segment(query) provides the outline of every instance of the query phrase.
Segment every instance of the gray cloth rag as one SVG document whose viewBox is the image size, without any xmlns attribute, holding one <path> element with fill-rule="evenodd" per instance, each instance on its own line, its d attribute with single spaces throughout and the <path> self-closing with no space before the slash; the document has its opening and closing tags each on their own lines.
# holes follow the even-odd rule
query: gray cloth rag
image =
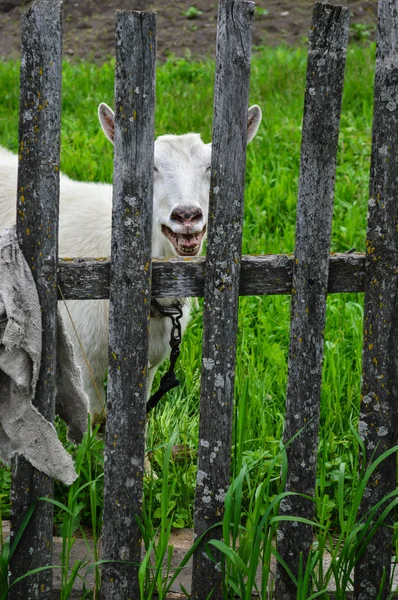
<svg viewBox="0 0 398 600">
<path fill-rule="evenodd" d="M 14 454 L 23 455 L 34 467 L 51 477 L 70 485 L 77 477 L 72 459 L 59 440 L 55 429 L 32 404 L 40 369 L 42 337 L 40 304 L 32 274 L 18 245 L 15 228 L 10 228 L 0 234 L 0 458 L 7 463 Z M 80 442 L 87 428 L 88 398 L 84 391 L 81 373 L 75 362 L 72 344 L 65 330 L 61 315 L 58 310 L 57 319 L 57 334 L 56 411 L 69 426 L 69 437 L 75 442 Z"/>
</svg>

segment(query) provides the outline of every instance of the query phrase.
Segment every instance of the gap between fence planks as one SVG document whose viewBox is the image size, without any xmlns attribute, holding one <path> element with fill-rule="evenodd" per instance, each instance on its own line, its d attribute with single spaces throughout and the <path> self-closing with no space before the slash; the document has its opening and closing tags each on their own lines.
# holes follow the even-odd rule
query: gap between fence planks
<svg viewBox="0 0 398 600">
<path fill-rule="evenodd" d="M 104 600 L 130 600 L 140 598 L 138 571 L 141 560 L 141 534 L 138 520 L 142 517 L 143 474 L 148 371 L 149 317 L 151 294 L 151 264 L 155 82 L 156 40 L 156 13 L 116 11 L 115 127 L 115 149 L 112 226 L 110 306 L 109 355 L 104 485 L 103 544 L 102 559 L 110 562 L 102 565 L 102 573 L 100 598 Z"/>
<path fill-rule="evenodd" d="M 17 233 L 21 248 L 35 280 L 42 310 L 42 326 L 43 330 L 41 367 L 34 403 L 42 415 L 50 422 L 54 421 L 55 403 L 56 342 L 57 274 L 59 178 L 62 54 L 62 2 L 58 0 L 38 0 L 22 17 L 21 89 L 20 94 L 18 189 L 17 202 Z M 39 502 L 11 560 L 10 573 L 10 583 L 33 569 L 51 564 L 52 559 L 53 514 L 52 504 Z M 13 461 L 11 498 L 12 512 L 11 522 L 13 536 L 18 531 L 28 507 L 41 496 L 53 497 L 53 482 L 49 477 L 33 468 L 26 460 L 18 456 Z M 48 570 L 33 575 L 14 585 L 9 592 L 9 600 L 25 600 L 38 597 L 47 600 L 51 599 L 52 573 Z"/>
<path fill-rule="evenodd" d="M 331 236 L 337 147 L 349 22 L 349 9 L 318 2 L 314 8 L 310 33 L 304 109 L 296 230 L 295 259 L 293 265 L 293 280 L 286 408 L 283 442 L 286 446 L 287 466 L 286 492 L 292 493 L 280 502 L 280 515 L 299 517 L 312 520 L 314 516 L 314 502 L 301 495 L 315 497 L 319 418 L 330 243 Z M 313 538 L 312 526 L 299 522 L 281 521 L 278 530 L 278 552 L 294 576 L 298 579 L 301 559 L 305 568 Z M 275 599 L 290 600 L 296 596 L 297 588 L 290 575 L 278 562 L 275 585 Z"/>
<path fill-rule="evenodd" d="M 395 3 L 390 0 L 379 0 L 378 29 L 376 63 L 369 204 L 368 205 L 367 245 L 365 287 L 362 382 L 359 433 L 363 439 L 365 452 L 364 465 L 369 466 L 383 453 L 397 443 L 398 351 L 398 157 L 398 90 L 397 69 L 398 17 Z M 390 596 L 390 579 L 394 514 L 395 508 L 390 504 L 390 513 L 385 515 L 385 524 L 368 543 L 365 553 L 356 567 L 354 588 L 356 600 L 373 600 L 376 596 L 382 600 Z M 396 452 L 379 465 L 368 482 L 361 509 L 364 515 L 388 494 L 396 492 Z M 376 517 L 395 499 L 391 496 L 389 502 L 384 502 Z M 378 595 L 384 575 L 383 591 Z"/>
<path fill-rule="evenodd" d="M 251 52 L 251 27 L 254 11 L 254 2 L 221 0 L 219 4 L 217 30 L 211 173 L 204 301 L 201 387 L 198 453 L 198 469 L 195 496 L 195 535 L 204 537 L 193 558 L 192 599 L 204 600 L 210 597 L 219 600 L 224 597 L 222 586 L 223 574 L 219 564 L 212 563 L 205 552 L 204 541 L 222 536 L 221 528 L 204 533 L 212 526 L 221 521 L 224 508 L 224 498 L 230 483 L 230 465 L 232 434 L 232 412 L 234 400 L 234 383 L 242 235 L 247 136 L 246 131 Z M 220 557 L 215 553 L 216 561 Z"/>
<path fill-rule="evenodd" d="M 243 255 L 241 262 L 239 296 L 260 295 L 291 294 L 293 283 L 293 271 L 294 255 Z M 202 297 L 204 293 L 206 257 L 184 258 L 152 259 L 152 295 L 157 298 L 166 297 Z M 76 299 L 109 299 L 110 259 L 82 259 L 60 259 L 58 266 L 58 282 L 65 300 Z M 352 252 L 329 255 L 328 293 L 363 292 L 365 287 L 365 254 Z"/>
</svg>

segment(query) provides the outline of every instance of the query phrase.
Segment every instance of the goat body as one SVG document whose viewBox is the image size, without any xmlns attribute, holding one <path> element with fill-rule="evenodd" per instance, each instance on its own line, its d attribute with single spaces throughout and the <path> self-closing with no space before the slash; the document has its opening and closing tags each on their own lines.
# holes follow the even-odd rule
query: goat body
<svg viewBox="0 0 398 600">
<path fill-rule="evenodd" d="M 178 136 L 170 135 L 161 136 L 155 141 L 152 256 L 162 257 L 181 256 L 194 256 L 200 253 L 206 233 L 210 176 L 211 145 L 203 142 L 198 134 L 190 133 Z M 108 184 L 78 182 L 61 173 L 60 180 L 59 257 L 110 257 L 111 239 L 112 187 Z M 89 397 L 90 409 L 94 422 L 103 416 L 105 405 L 105 395 L 103 384 L 108 362 L 108 334 L 109 302 L 105 300 L 67 301 L 68 315 L 65 306 L 61 304 L 65 325 L 74 345 L 77 361 L 82 370 L 85 389 Z M 18 159 L 15 155 L 0 146 L 0 230 L 15 224 Z M 168 356 L 171 327 L 170 319 L 156 317 L 151 319 L 149 347 L 149 391 L 157 366 Z M 113 143 L 114 125 L 114 115 L 110 108 L 102 103 L 99 108 L 99 118 L 105 134 Z M 248 142 L 256 135 L 261 118 L 261 110 L 256 106 L 249 109 L 248 130 Z M 182 333 L 186 329 L 190 314 L 190 303 L 186 300 L 183 304 Z M 172 298 L 161 303 L 173 303 Z"/>
</svg>

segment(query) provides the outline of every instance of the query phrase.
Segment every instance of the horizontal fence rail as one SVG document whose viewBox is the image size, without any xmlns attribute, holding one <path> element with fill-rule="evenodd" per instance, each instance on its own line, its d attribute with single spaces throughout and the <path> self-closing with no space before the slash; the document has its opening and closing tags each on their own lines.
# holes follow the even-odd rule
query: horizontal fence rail
<svg viewBox="0 0 398 600">
<path fill-rule="evenodd" d="M 294 254 L 282 254 L 278 255 L 242 255 L 239 296 L 259 295 L 276 295 L 291 294 L 293 283 L 293 272 Z M 62 292 L 58 298 L 81 300 L 109 299 L 110 259 L 74 258 L 76 259 L 60 259 L 58 266 L 58 283 Z M 152 296 L 157 297 L 202 297 L 204 293 L 206 256 L 193 258 L 181 258 L 153 259 L 152 264 Z M 365 292 L 365 254 L 354 252 L 330 254 L 329 265 L 328 293 L 357 292 Z"/>
</svg>

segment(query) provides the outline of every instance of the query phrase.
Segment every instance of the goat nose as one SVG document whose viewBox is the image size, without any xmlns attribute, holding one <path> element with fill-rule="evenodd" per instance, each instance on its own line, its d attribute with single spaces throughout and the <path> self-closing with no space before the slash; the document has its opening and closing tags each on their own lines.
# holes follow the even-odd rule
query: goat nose
<svg viewBox="0 0 398 600">
<path fill-rule="evenodd" d="M 171 220 L 175 222 L 180 224 L 185 223 L 193 224 L 199 221 L 203 218 L 203 213 L 200 207 L 196 207 L 180 206 L 175 208 L 172 212 L 170 216 Z"/>
</svg>

